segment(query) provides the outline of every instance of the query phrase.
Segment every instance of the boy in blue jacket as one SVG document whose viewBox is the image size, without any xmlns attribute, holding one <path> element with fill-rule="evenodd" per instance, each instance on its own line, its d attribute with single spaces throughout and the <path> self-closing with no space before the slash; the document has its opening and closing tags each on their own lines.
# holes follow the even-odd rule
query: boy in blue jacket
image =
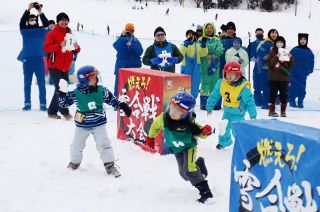
<svg viewBox="0 0 320 212">
<path fill-rule="evenodd" d="M 224 111 L 222 119 L 223 119 L 220 124 L 218 145 L 215 147 L 218 149 L 223 149 L 232 145 L 231 132 L 233 123 L 244 119 L 245 113 L 248 111 L 251 119 L 256 119 L 257 113 L 254 98 L 250 89 L 250 84 L 242 75 L 241 65 L 236 62 L 228 62 L 224 67 L 223 74 L 224 72 L 224 78 L 219 80 L 216 85 L 213 92 L 209 96 L 206 106 L 206 108 L 208 115 L 211 115 L 213 109 L 219 99 L 222 98 Z"/>
<path fill-rule="evenodd" d="M 107 121 L 103 103 L 109 104 L 116 109 L 122 109 L 126 116 L 130 116 L 132 111 L 130 107 L 128 107 L 126 103 L 118 101 L 118 100 L 107 88 L 97 84 L 98 80 L 98 72 L 96 68 L 92 66 L 82 66 L 77 73 L 78 83 L 76 88 L 72 91 L 68 91 L 68 83 L 63 79 L 60 80 L 59 85 L 59 102 L 60 106 L 66 108 L 75 103 L 77 107 L 77 110 L 74 118 L 76 127 L 74 134 L 74 138 L 70 149 L 71 161 L 67 167 L 75 170 L 79 167 L 83 157 L 83 150 L 85 146 L 85 143 L 90 134 L 92 134 L 96 143 L 96 147 L 100 154 L 100 157 L 108 174 L 112 175 L 116 177 L 121 177 L 120 173 L 114 165 L 114 155 L 110 140 L 108 137 L 105 127 Z"/>
</svg>

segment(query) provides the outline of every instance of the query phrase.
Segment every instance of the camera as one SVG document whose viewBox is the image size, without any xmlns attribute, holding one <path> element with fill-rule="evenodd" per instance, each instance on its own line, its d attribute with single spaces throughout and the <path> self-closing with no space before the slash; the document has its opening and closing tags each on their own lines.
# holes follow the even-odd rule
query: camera
<svg viewBox="0 0 320 212">
<path fill-rule="evenodd" d="M 39 2 L 34 2 L 33 5 L 33 7 L 37 10 L 41 9 L 43 6 L 44 5 L 37 3 Z"/>
<path fill-rule="evenodd" d="M 126 35 L 130 36 L 130 34 L 131 34 L 129 30 L 128 32 L 127 30 Z"/>
</svg>

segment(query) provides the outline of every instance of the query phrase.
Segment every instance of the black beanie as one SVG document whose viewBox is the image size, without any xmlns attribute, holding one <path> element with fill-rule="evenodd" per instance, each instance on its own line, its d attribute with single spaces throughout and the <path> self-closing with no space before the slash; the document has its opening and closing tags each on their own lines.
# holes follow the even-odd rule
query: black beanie
<svg viewBox="0 0 320 212">
<path fill-rule="evenodd" d="M 232 30 L 236 31 L 236 27 L 234 23 L 232 22 L 228 22 L 226 26 L 226 30 L 230 29 L 234 29 Z"/>
<path fill-rule="evenodd" d="M 57 23 L 61 20 L 65 19 L 69 21 L 70 21 L 68 15 L 66 13 L 62 12 L 57 15 L 56 20 Z"/>
<path fill-rule="evenodd" d="M 305 33 L 300 33 L 299 32 L 298 37 L 299 40 L 304 37 L 304 39 L 305 37 L 308 42 L 308 38 L 309 34 Z"/>
<path fill-rule="evenodd" d="M 28 16 L 28 20 L 32 18 L 37 18 L 37 15 L 33 14 L 31 14 Z"/>
<path fill-rule="evenodd" d="M 55 25 L 55 21 L 53 20 L 49 20 L 48 23 L 48 25 L 53 24 Z"/>
<path fill-rule="evenodd" d="M 282 41 L 284 43 L 283 48 L 287 47 L 286 46 L 286 41 L 284 37 L 283 36 L 279 36 L 275 39 L 274 44 L 275 46 L 278 41 Z"/>
<path fill-rule="evenodd" d="M 166 34 L 165 30 L 161 27 L 160 26 L 156 28 L 154 32 L 154 36 L 159 32 L 163 32 L 166 36 Z"/>
</svg>

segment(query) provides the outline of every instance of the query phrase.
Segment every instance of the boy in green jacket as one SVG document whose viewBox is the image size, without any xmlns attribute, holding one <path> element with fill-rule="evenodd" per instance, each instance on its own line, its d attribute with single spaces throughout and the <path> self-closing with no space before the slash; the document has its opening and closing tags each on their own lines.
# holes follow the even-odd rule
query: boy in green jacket
<svg viewBox="0 0 320 212">
<path fill-rule="evenodd" d="M 180 92 L 173 96 L 168 105 L 166 111 L 160 114 L 153 122 L 149 131 L 149 135 L 146 139 L 146 143 L 150 148 L 154 149 L 155 145 L 154 139 L 159 133 L 161 129 L 163 129 L 165 141 L 169 148 L 175 155 L 179 169 L 179 173 L 184 180 L 188 181 L 199 190 L 201 197 L 197 200 L 203 204 L 208 198 L 213 198 L 213 196 L 207 182 L 206 178 L 208 174 L 203 158 L 199 157 L 196 161 L 197 145 L 197 137 L 206 137 L 210 135 L 214 132 L 210 125 L 201 126 L 195 122 L 196 115 L 193 110 L 196 103 L 193 96 L 185 92 Z"/>
</svg>

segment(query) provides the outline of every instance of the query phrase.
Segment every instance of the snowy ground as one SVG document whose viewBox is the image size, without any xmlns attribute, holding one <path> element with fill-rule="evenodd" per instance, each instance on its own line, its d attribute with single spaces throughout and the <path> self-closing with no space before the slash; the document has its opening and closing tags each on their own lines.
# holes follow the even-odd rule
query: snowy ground
<svg viewBox="0 0 320 212">
<path fill-rule="evenodd" d="M 218 151 L 214 148 L 217 141 L 216 134 L 200 142 L 198 154 L 205 157 L 209 173 L 208 180 L 216 198 L 214 204 L 200 205 L 195 201 L 198 196 L 197 190 L 179 177 L 175 160 L 172 155 L 163 156 L 144 152 L 131 143 L 116 140 L 116 114 L 111 108 L 107 107 L 108 124 L 107 129 L 113 145 L 118 164 L 121 168 L 122 177 L 118 180 L 106 175 L 97 152 L 92 137 L 88 140 L 80 170 L 72 171 L 66 169 L 69 159 L 69 148 L 73 135 L 74 123 L 63 120 L 49 120 L 46 114 L 38 110 L 37 86 L 33 85 L 32 92 L 33 110 L 29 112 L 20 111 L 23 105 L 23 86 L 22 65 L 15 59 L 21 47 L 21 37 L 17 29 L 19 19 L 28 2 L 20 0 L 13 0 L 7 8 L 1 8 L 0 27 L 0 39 L 2 43 L 0 70 L 0 95 L 1 99 L 0 110 L 0 211 L 66 211 L 194 211 L 228 211 L 230 168 L 232 150 Z M 112 30 L 120 31 L 126 21 L 135 22 L 137 35 L 141 40 L 145 49 L 152 41 L 153 29 L 160 24 L 167 30 L 168 39 L 175 39 L 178 45 L 183 38 L 184 32 L 193 23 L 203 23 L 211 19 L 217 11 L 212 11 L 204 15 L 202 10 L 187 8 L 183 9 L 172 6 L 170 17 L 162 17 L 167 6 L 162 6 L 158 9 L 154 9 L 154 5 L 149 2 L 149 8 L 143 12 L 132 10 L 126 1 L 98 1 L 72 0 L 66 1 L 59 0 L 55 1 L 43 1 L 46 15 L 54 17 L 59 11 L 66 11 L 71 19 L 71 26 L 75 26 L 78 20 L 88 27 L 87 32 L 104 33 L 106 24 L 110 24 Z M 311 36 L 309 44 L 311 48 L 320 49 L 320 44 L 314 39 L 320 36 L 320 30 L 314 27 L 320 16 L 315 14 L 308 19 L 308 6 L 306 2 L 295 19 L 292 12 L 274 14 L 242 11 L 218 11 L 220 17 L 217 26 L 230 20 L 236 22 L 239 36 L 245 37 L 247 32 L 259 26 L 268 29 L 275 27 L 287 38 L 289 46 L 295 46 L 298 32 L 309 32 Z M 110 36 L 75 33 L 83 50 L 79 55 L 77 67 L 86 64 L 96 65 L 102 72 L 103 84 L 113 90 L 113 70 L 115 59 L 115 52 L 112 47 L 115 33 Z M 319 82 L 320 74 L 317 70 L 309 77 L 304 110 L 288 108 L 288 118 L 278 118 L 281 120 L 319 128 L 320 106 Z M 197 105 L 198 121 L 217 126 L 222 114 L 221 110 L 209 118 Z M 258 119 L 268 118 L 267 111 L 258 109 Z M 53 86 L 47 86 L 47 101 L 50 102 L 53 90 Z M 320 2 L 314 0 L 312 11 L 320 8 Z M 262 22 L 248 25 L 253 16 Z M 287 24 L 288 19 L 295 25 Z"/>
</svg>

